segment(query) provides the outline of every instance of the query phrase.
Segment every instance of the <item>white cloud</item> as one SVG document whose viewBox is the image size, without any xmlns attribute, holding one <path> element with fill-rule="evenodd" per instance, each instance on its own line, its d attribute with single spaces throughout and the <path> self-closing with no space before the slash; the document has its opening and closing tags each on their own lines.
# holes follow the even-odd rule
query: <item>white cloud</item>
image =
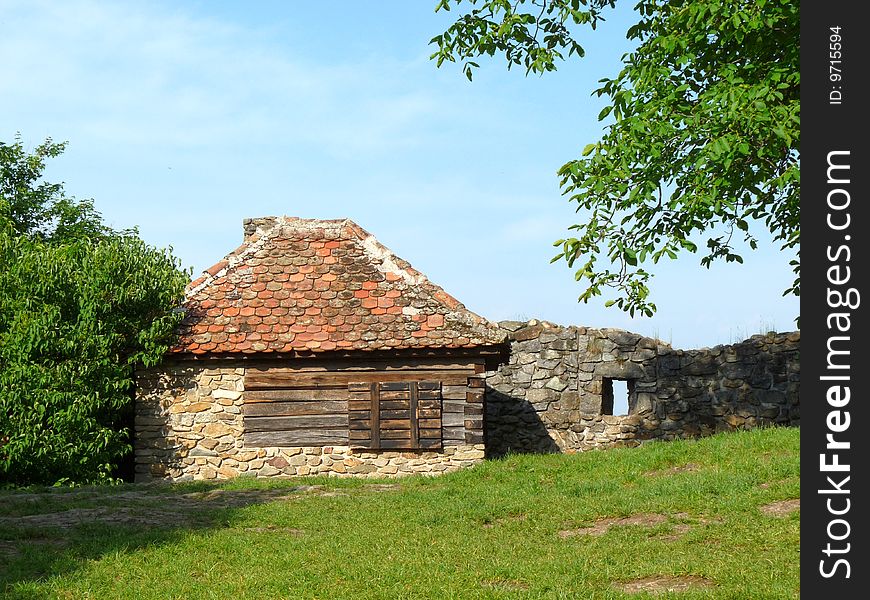
<svg viewBox="0 0 870 600">
<path fill-rule="evenodd" d="M 555 170 L 598 132 L 598 101 L 587 96 L 605 67 L 601 62 L 567 65 L 551 77 L 527 79 L 496 62 L 469 85 L 456 69 L 437 70 L 428 59 L 420 22 L 431 17 L 431 7 L 399 1 L 361 8 L 350 3 L 330 8 L 278 2 L 259 5 L 256 13 L 243 4 L 175 1 L 0 0 L 0 139 L 9 140 L 17 130 L 31 147 L 47 136 L 71 142 L 65 154 L 48 164 L 48 180 L 65 182 L 69 194 L 91 198 L 115 227 L 138 225 L 149 244 L 173 245 L 186 264 L 207 268 L 240 242 L 242 217 L 285 214 L 317 218 L 350 217 L 481 314 L 497 318 L 523 314 L 566 323 L 622 327 L 641 332 L 656 328 L 683 347 L 727 333 L 721 326 L 757 321 L 756 313 L 778 315 L 780 327 L 789 328 L 797 300 L 780 300 L 785 260 L 774 251 L 769 261 L 711 273 L 697 267 L 697 258 L 678 261 L 686 270 L 658 263 L 653 290 L 660 311 L 652 321 L 634 321 L 597 303 L 577 305 L 580 288 L 564 263 L 549 265 L 553 240 L 571 233 L 565 228 L 582 217 L 559 192 Z M 618 41 L 599 32 L 589 40 L 608 54 Z M 714 316 L 695 323 L 695 314 Z"/>
<path fill-rule="evenodd" d="M 205 148 L 217 145 L 273 144 L 311 148 L 340 158 L 399 150 L 420 143 L 418 121 L 445 118 L 431 90 L 402 85 L 401 71 L 429 65 L 366 61 L 365 57 L 351 63 L 309 64 L 287 52 L 287 46 L 269 43 L 271 36 L 211 19 L 193 18 L 157 5 L 78 1 L 7 3 L 0 41 L 5 73 L 0 80 L 0 110 L 11 123 L 35 122 L 68 138 L 157 147 Z M 25 105 L 29 115 L 15 115 Z"/>
</svg>

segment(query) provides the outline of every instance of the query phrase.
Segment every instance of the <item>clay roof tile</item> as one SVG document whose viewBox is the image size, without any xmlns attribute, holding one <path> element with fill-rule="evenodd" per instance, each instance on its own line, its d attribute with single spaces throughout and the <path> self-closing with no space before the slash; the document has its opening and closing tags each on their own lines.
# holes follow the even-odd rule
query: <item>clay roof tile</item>
<svg viewBox="0 0 870 600">
<path fill-rule="evenodd" d="M 186 314 L 174 353 L 277 353 L 304 350 L 313 351 L 475 347 L 501 344 L 504 337 L 495 325 L 480 317 L 389 250 L 364 229 L 350 220 L 312 220 L 287 217 L 245 219 L 245 242 L 188 286 L 185 303 Z"/>
</svg>

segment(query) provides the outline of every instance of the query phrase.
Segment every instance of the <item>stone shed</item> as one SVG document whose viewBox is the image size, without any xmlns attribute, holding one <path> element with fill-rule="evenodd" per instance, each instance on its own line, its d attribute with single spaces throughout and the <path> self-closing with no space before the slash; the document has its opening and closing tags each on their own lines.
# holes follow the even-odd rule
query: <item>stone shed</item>
<svg viewBox="0 0 870 600">
<path fill-rule="evenodd" d="M 484 458 L 484 374 L 507 360 L 508 347 L 499 328 L 469 310 L 350 220 L 310 220 L 286 217 L 245 219 L 243 244 L 188 285 L 180 340 L 162 366 L 138 371 L 134 451 L 137 480 L 162 479 L 177 480 L 314 474 L 383 476 L 417 472 L 443 472 L 469 465 Z"/>
</svg>

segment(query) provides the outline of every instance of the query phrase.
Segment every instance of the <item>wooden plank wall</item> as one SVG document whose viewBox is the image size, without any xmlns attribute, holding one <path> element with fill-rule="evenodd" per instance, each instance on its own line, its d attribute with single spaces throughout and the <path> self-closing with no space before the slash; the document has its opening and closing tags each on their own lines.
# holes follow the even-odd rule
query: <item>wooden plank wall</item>
<svg viewBox="0 0 870 600">
<path fill-rule="evenodd" d="M 484 432 L 484 408 L 485 382 L 484 378 L 472 377 L 467 380 L 468 388 L 466 394 L 466 402 L 464 406 L 464 416 L 465 442 L 468 444 L 483 444 L 485 439 Z"/>
<path fill-rule="evenodd" d="M 254 447 L 271 446 L 304 446 L 347 445 L 349 440 L 347 418 L 349 395 L 346 386 L 334 385 L 324 385 L 312 386 L 308 380 L 284 381 L 280 387 L 273 385 L 267 377 L 251 382 L 246 376 L 243 408 L 244 436 L 245 445 Z"/>
<path fill-rule="evenodd" d="M 422 358 L 399 360 L 324 361 L 316 359 L 287 363 L 260 363 L 246 369 L 243 412 L 245 444 L 249 446 L 299 446 L 354 445 L 365 440 L 353 438 L 360 435 L 351 425 L 353 402 L 360 400 L 360 391 L 350 391 L 349 385 L 367 385 L 367 398 L 370 403 L 371 384 L 406 383 L 406 398 L 392 400 L 382 397 L 385 402 L 411 401 L 408 381 L 438 383 L 440 387 L 440 437 L 436 438 L 430 430 L 434 422 L 423 424 L 418 422 L 417 440 L 435 440 L 418 444 L 434 449 L 446 445 L 483 442 L 482 387 L 470 389 L 469 385 L 483 385 L 483 380 L 473 376 L 483 370 L 482 362 Z M 417 411 L 434 410 L 428 405 L 435 399 L 421 396 L 431 395 L 432 390 L 418 388 Z M 385 436 L 380 447 L 400 447 L 397 442 L 387 442 Z M 391 430 L 380 422 L 378 432 Z M 382 411 L 381 418 L 390 421 L 390 414 Z M 383 393 L 390 394 L 402 391 L 385 389 Z M 402 409 L 388 408 L 382 403 L 381 408 L 385 411 Z M 409 442 L 412 428 L 407 427 Z"/>
</svg>

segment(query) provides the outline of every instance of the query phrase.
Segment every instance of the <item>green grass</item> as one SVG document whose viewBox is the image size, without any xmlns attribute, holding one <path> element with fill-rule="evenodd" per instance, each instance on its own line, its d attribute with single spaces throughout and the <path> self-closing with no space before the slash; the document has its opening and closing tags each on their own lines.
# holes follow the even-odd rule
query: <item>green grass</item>
<svg viewBox="0 0 870 600">
<path fill-rule="evenodd" d="M 770 517 L 759 510 L 769 502 L 799 498 L 799 429 L 769 429 L 720 435 L 696 441 L 656 442 L 634 449 L 600 451 L 574 455 L 513 456 L 450 475 L 380 481 L 393 487 L 372 486 L 373 480 L 311 479 L 274 481 L 237 480 L 220 484 L 159 485 L 0 492 L 0 592 L 11 598 L 333 598 L 362 599 L 389 598 L 797 598 L 799 594 L 799 512 Z M 623 593 L 619 584 L 646 577 L 667 575 L 706 578 L 708 587 L 652 595 Z M 648 524 L 615 524 L 601 535 L 584 535 L 582 528 L 600 525 L 603 519 L 655 514 Z"/>
</svg>

